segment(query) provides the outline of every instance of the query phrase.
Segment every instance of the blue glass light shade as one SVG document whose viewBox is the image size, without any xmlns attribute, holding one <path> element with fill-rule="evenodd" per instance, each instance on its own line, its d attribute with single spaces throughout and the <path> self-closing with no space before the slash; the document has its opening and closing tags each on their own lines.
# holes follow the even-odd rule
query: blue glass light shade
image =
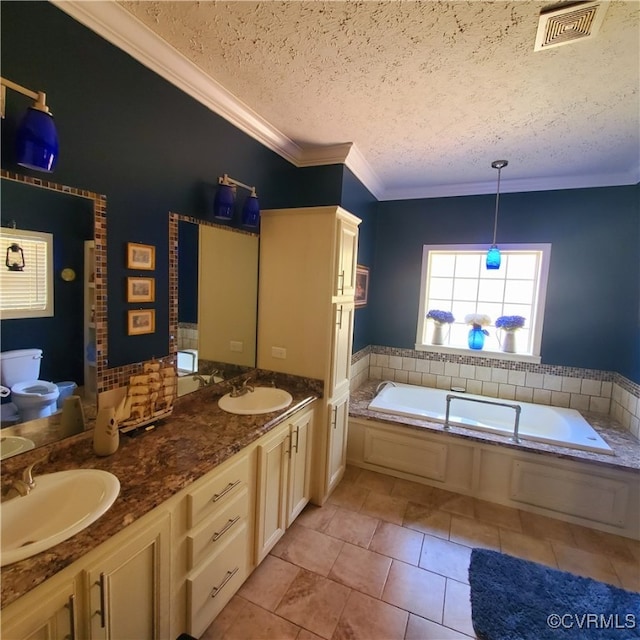
<svg viewBox="0 0 640 640">
<path fill-rule="evenodd" d="M 27 168 L 50 173 L 54 168 L 58 155 L 58 140 L 54 120 L 50 113 L 31 107 L 27 111 L 17 131 L 16 141 L 17 163 Z"/>
<path fill-rule="evenodd" d="M 486 269 L 499 269 L 501 262 L 501 255 L 497 245 L 492 245 L 489 250 L 486 257 Z"/>
<path fill-rule="evenodd" d="M 214 201 L 214 217 L 223 220 L 229 220 L 233 219 L 235 200 L 235 188 L 231 185 L 219 184 Z"/>
<path fill-rule="evenodd" d="M 252 227 L 258 226 L 260 211 L 258 197 L 252 193 L 245 201 L 242 214 L 242 222 L 243 226 Z"/>
</svg>

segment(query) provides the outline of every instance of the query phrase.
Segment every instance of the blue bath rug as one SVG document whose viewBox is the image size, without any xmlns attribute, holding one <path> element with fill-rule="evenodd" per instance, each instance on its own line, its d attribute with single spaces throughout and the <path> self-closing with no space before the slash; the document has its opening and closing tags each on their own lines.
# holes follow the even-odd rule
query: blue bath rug
<svg viewBox="0 0 640 640">
<path fill-rule="evenodd" d="M 640 637 L 640 595 L 588 578 L 581 577 L 497 552 L 473 548 L 469 569 L 473 628 L 480 640 L 563 640 L 567 639 L 594 640 L 628 640 Z"/>
</svg>

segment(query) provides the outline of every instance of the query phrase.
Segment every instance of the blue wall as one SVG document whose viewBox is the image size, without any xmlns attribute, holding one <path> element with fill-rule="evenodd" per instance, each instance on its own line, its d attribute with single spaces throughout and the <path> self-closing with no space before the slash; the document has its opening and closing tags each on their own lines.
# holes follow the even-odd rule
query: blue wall
<svg viewBox="0 0 640 640">
<path fill-rule="evenodd" d="M 355 176 L 349 169 L 345 167 L 343 178 L 341 205 L 362 220 L 359 229 L 359 235 L 358 264 L 370 267 L 370 282 L 375 278 L 374 259 L 376 232 L 376 216 L 377 200 Z M 373 343 L 372 326 L 372 307 L 369 302 L 367 306 L 356 309 L 355 314 L 353 345 L 353 351 L 355 352 Z"/>
<path fill-rule="evenodd" d="M 485 196 L 376 203 L 371 193 L 342 165 L 298 169 L 48 3 L 44 2 L 4 2 L 0 3 L 2 75 L 29 88 L 45 90 L 59 129 L 61 156 L 52 180 L 107 195 L 109 366 L 119 366 L 168 353 L 168 259 L 168 211 L 204 218 L 209 218 L 217 176 L 227 173 L 257 187 L 262 209 L 339 203 L 363 219 L 358 262 L 372 268 L 368 306 L 356 312 L 354 351 L 372 343 L 406 348 L 414 346 L 420 275 L 421 248 L 424 243 L 488 243 L 491 239 L 494 197 Z M 614 370 L 640 383 L 640 302 L 638 186 L 616 188 L 509 194 L 501 196 L 499 242 L 551 242 L 553 246 L 542 355 L 544 363 Z M 132 337 L 126 336 L 126 304 L 124 296 L 126 242 L 130 241 L 156 245 L 156 334 Z M 17 170 L 12 152 L 16 121 L 29 101 L 9 90 L 7 116 L 2 125 L 2 168 Z"/>
<path fill-rule="evenodd" d="M 552 242 L 550 270 L 541 352 L 543 363 L 617 371 L 640 383 L 640 217 L 638 201 L 639 186 L 507 194 L 501 195 L 498 243 Z M 375 262 L 376 277 L 372 279 L 372 343 L 405 348 L 414 348 L 419 298 L 422 249 L 423 244 L 474 243 L 491 243 L 495 196 L 464 197 L 384 202 L 378 204 Z"/>
<path fill-rule="evenodd" d="M 338 165 L 298 169 L 245 134 L 47 2 L 4 2 L 0 3 L 2 75 L 28 88 L 46 91 L 49 105 L 56 120 L 60 142 L 60 159 L 51 180 L 107 195 L 109 367 L 118 366 L 168 354 L 168 258 L 168 211 L 204 218 L 210 215 L 217 176 L 226 173 L 246 183 L 256 185 L 262 209 L 340 203 L 342 167 Z M 126 310 L 123 282 L 132 272 L 126 269 L 126 243 L 132 241 L 156 246 L 156 334 L 131 337 L 126 335 Z M 23 172 L 14 163 L 13 145 L 16 125 L 29 100 L 9 90 L 7 116 L 2 125 L 2 168 Z"/>
</svg>

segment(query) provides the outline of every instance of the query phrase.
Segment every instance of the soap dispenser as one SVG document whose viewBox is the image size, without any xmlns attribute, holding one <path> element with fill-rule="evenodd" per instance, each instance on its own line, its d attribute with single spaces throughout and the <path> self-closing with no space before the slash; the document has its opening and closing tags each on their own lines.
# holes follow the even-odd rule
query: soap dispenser
<svg viewBox="0 0 640 640">
<path fill-rule="evenodd" d="M 117 422 L 115 418 L 115 410 L 112 406 L 99 409 L 97 416 L 94 430 L 93 443 L 94 452 L 99 456 L 107 456 L 116 452 L 119 445 L 119 431 Z"/>
</svg>

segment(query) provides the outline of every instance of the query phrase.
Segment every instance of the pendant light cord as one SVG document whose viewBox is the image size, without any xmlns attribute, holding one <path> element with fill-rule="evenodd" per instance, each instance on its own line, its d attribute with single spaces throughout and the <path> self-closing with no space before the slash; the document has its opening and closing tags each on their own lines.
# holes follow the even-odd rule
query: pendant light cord
<svg viewBox="0 0 640 640">
<path fill-rule="evenodd" d="M 495 209 L 494 222 L 493 240 L 492 245 L 496 245 L 497 228 L 498 218 L 499 204 L 500 182 L 501 168 L 498 168 L 498 177 L 497 188 Z"/>
<path fill-rule="evenodd" d="M 497 160 L 491 163 L 492 168 L 498 169 L 498 175 L 497 188 L 495 209 L 494 222 L 494 227 L 492 247 L 496 245 L 497 230 L 499 203 L 500 186 L 501 172 L 502 168 L 508 165 L 508 160 Z"/>
</svg>

